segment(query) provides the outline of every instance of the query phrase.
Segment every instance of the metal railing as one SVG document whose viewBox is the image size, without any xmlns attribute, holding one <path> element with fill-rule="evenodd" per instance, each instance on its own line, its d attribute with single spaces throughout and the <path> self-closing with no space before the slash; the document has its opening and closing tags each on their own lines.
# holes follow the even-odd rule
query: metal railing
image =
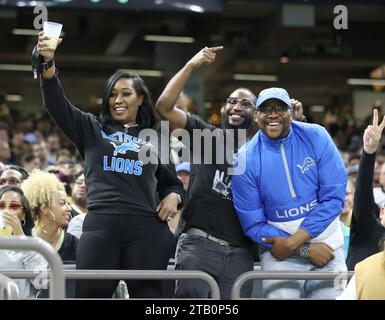
<svg viewBox="0 0 385 320">
<path fill-rule="evenodd" d="M 15 250 L 29 250 L 34 251 L 42 255 L 47 261 L 50 267 L 51 280 L 49 283 L 50 288 L 49 293 L 50 299 L 65 299 L 65 281 L 63 271 L 62 262 L 60 257 L 55 250 L 50 244 L 39 238 L 30 237 L 22 236 L 14 236 L 10 237 L 0 237 L 0 249 Z M 31 278 L 36 277 L 36 272 L 32 271 Z M 9 276 L 5 272 L 4 275 Z"/>
<path fill-rule="evenodd" d="M 2 274 L 0 274 L 0 300 L 16 300 L 20 299 L 20 296 L 18 287 L 16 283 L 11 279 L 7 277 Z"/>
<path fill-rule="evenodd" d="M 198 271 L 188 271 L 156 270 L 83 270 L 79 269 L 77 270 L 64 270 L 63 273 L 66 279 L 86 279 L 101 280 L 110 279 L 120 280 L 122 279 L 127 280 L 131 279 L 140 280 L 164 280 L 187 279 L 204 280 L 208 285 L 211 292 L 211 299 L 220 300 L 220 291 L 217 283 L 212 276 L 204 272 Z M 19 278 L 28 279 L 36 276 L 32 270 L 1 269 L 1 272 L 6 275 L 12 278 Z"/>
<path fill-rule="evenodd" d="M 261 280 L 265 279 L 280 280 L 322 280 L 335 279 L 340 276 L 340 279 L 347 280 L 354 275 L 354 271 L 344 272 L 317 272 L 313 271 L 305 272 L 297 272 L 275 271 L 251 271 L 243 274 L 238 277 L 234 284 L 232 288 L 231 297 L 232 300 L 237 300 L 241 299 L 240 295 L 240 291 L 242 287 L 247 281 L 254 280 Z"/>
</svg>

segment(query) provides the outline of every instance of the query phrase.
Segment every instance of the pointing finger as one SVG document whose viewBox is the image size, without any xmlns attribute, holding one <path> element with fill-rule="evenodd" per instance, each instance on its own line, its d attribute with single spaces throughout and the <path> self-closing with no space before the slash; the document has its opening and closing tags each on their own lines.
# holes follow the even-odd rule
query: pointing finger
<svg viewBox="0 0 385 320">
<path fill-rule="evenodd" d="M 216 52 L 223 50 L 224 47 L 222 46 L 218 46 L 216 47 L 212 47 L 208 48 L 211 50 L 209 51 Z"/>
</svg>

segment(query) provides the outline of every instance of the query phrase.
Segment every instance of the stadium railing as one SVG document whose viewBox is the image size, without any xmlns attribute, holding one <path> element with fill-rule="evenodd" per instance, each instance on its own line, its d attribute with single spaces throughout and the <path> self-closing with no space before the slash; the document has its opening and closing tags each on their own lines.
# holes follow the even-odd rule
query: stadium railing
<svg viewBox="0 0 385 320">
<path fill-rule="evenodd" d="M 336 287 L 338 284 L 342 287 L 344 283 L 342 282 L 348 280 L 354 275 L 354 271 L 344 272 L 320 272 L 316 271 L 302 272 L 273 271 L 265 271 L 257 270 L 253 271 L 247 272 L 239 276 L 235 282 L 232 288 L 231 297 L 232 300 L 241 300 L 240 291 L 242 287 L 247 281 L 254 280 L 261 280 L 265 279 L 278 280 L 282 279 L 287 280 L 323 280 L 334 279 Z"/>
<path fill-rule="evenodd" d="M 50 287 L 49 294 L 50 299 L 54 299 L 59 300 L 65 298 L 65 278 L 64 278 L 62 261 L 60 257 L 55 250 L 50 244 L 39 238 L 28 237 L 22 236 L 14 236 L 10 237 L 0 237 L 0 249 L 13 250 L 27 250 L 34 251 L 40 254 L 45 258 L 48 263 L 50 267 L 51 279 L 54 280 L 49 282 Z M 30 270 L 33 277 L 37 277 L 36 270 Z M 1 272 L 6 276 L 10 276 L 5 273 L 6 272 Z"/>
<path fill-rule="evenodd" d="M 7 277 L 0 273 L 0 300 L 16 300 L 20 299 L 19 290 L 17 284 L 11 279 Z"/>
</svg>

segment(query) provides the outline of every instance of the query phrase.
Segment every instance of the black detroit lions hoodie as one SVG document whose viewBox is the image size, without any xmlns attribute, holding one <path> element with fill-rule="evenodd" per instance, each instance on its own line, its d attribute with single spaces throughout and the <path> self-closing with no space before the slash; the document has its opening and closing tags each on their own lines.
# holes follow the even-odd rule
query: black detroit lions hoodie
<svg viewBox="0 0 385 320">
<path fill-rule="evenodd" d="M 181 195 L 182 201 L 178 208 L 182 207 L 185 195 L 182 184 L 175 174 L 175 168 L 159 164 L 156 151 L 144 140 L 138 138 L 139 132 L 138 127 L 126 128 L 121 124 L 113 123 L 102 130 L 101 124 L 94 115 L 84 112 L 72 105 L 66 97 L 58 76 L 58 71 L 52 79 L 40 79 L 43 103 L 51 117 L 57 125 L 76 146 L 85 162 L 85 175 L 87 190 L 87 206 L 89 211 L 93 213 L 110 214 L 132 214 L 152 216 L 156 216 L 156 206 L 158 202 L 158 191 L 161 199 L 171 192 L 175 192 Z M 146 164 L 139 159 L 140 150 L 146 150 L 153 162 Z"/>
</svg>

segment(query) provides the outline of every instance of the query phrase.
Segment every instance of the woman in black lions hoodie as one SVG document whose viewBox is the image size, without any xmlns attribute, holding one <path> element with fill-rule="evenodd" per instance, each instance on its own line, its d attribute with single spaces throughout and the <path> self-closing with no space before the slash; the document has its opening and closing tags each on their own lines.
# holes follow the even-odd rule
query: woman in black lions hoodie
<svg viewBox="0 0 385 320">
<path fill-rule="evenodd" d="M 48 38 L 41 32 L 38 39 L 37 50 L 47 64 L 51 65 L 48 70 L 42 72 L 41 87 L 44 105 L 55 122 L 77 147 L 85 162 L 85 177 L 87 188 L 88 213 L 85 219 L 77 254 L 77 269 L 166 269 L 172 249 L 173 237 L 165 220 L 173 218 L 184 197 L 182 185 L 169 169 L 159 163 L 157 155 L 150 144 L 139 136 L 141 130 L 154 127 L 155 118 L 149 92 L 143 80 L 137 75 L 120 71 L 113 74 L 107 81 L 103 96 L 101 116 L 97 118 L 74 107 L 65 96 L 53 60 L 55 51 L 50 49 L 46 45 Z M 90 281 L 78 281 L 76 296 L 81 297 L 111 297 L 117 284 L 116 280 Z M 128 281 L 128 290 L 131 297 L 159 297 L 161 290 L 161 283 L 154 281 Z M 147 165 L 142 158 L 143 154 L 150 155 L 150 161 Z M 161 203 L 157 202 L 157 183 Z"/>
</svg>

